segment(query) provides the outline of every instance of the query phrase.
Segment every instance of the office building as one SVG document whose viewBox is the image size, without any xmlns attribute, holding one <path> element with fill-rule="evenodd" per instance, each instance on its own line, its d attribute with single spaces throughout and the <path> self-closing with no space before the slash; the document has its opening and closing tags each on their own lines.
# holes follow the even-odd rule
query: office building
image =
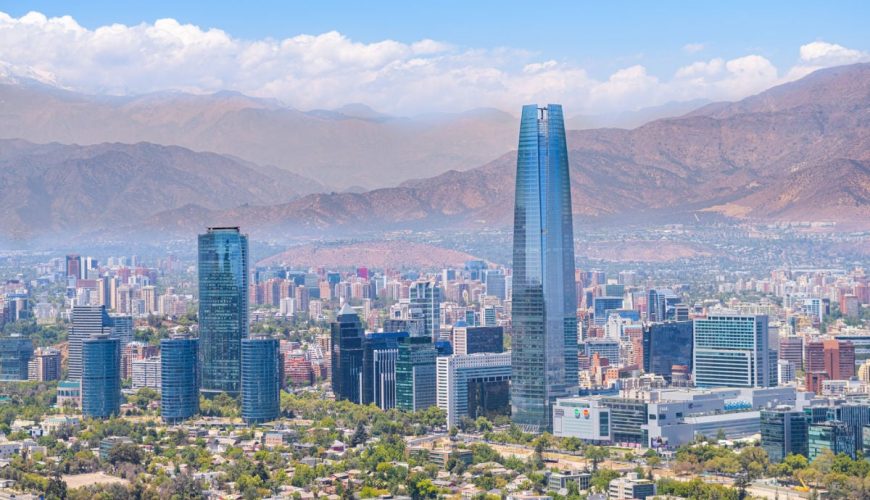
<svg viewBox="0 0 870 500">
<path fill-rule="evenodd" d="M 132 360 L 132 367 L 131 388 L 135 390 L 141 388 L 148 388 L 156 390 L 160 390 L 162 386 L 161 383 L 161 361 L 160 357 L 153 357 L 151 358 Z"/>
<path fill-rule="evenodd" d="M 808 458 L 810 462 L 814 461 L 819 455 L 823 454 L 825 450 L 829 450 L 835 455 L 842 453 L 849 455 L 853 459 L 855 458 L 856 440 L 852 429 L 844 423 L 834 420 L 819 423 L 811 424 L 808 430 Z"/>
<path fill-rule="evenodd" d="M 680 303 L 680 297 L 676 295 L 673 291 L 664 289 L 650 289 L 647 295 L 647 320 L 650 322 L 663 322 L 669 320 L 676 320 L 676 315 L 675 306 Z"/>
<path fill-rule="evenodd" d="M 452 345 L 454 354 L 462 355 L 480 353 L 499 353 L 504 352 L 504 327 L 484 326 L 477 327 L 473 326 L 467 326 L 462 322 L 455 324 L 453 331 L 453 341 Z"/>
<path fill-rule="evenodd" d="M 587 398 L 571 397 L 571 398 L 559 398 L 553 408 L 553 435 L 557 437 L 575 437 L 587 442 L 605 443 L 610 441 L 611 437 L 610 424 L 610 409 L 602 404 L 600 400 Z"/>
<path fill-rule="evenodd" d="M 111 334 L 112 321 L 106 310 L 105 306 L 75 306 L 72 310 L 71 317 L 72 323 L 68 337 L 69 341 L 68 350 L 68 378 L 74 380 L 80 379 L 82 375 L 82 347 L 85 340 L 95 335 Z"/>
<path fill-rule="evenodd" d="M 57 395 L 57 406 L 62 408 L 66 407 L 81 408 L 81 380 L 63 380 L 58 382 Z"/>
<path fill-rule="evenodd" d="M 623 306 L 623 297 L 598 296 L 593 298 L 593 316 L 595 324 L 601 326 L 606 323 L 610 311 L 621 310 Z"/>
<path fill-rule="evenodd" d="M 779 359 L 777 363 L 778 373 L 778 384 L 783 385 L 788 384 L 794 381 L 796 376 L 796 371 L 793 363 L 790 361 L 782 359 Z"/>
<path fill-rule="evenodd" d="M 632 500 L 637 499 L 644 500 L 649 497 L 654 497 L 656 494 L 656 483 L 652 481 L 639 476 L 637 472 L 630 472 L 624 476 L 614 479 L 609 483 L 608 496 L 609 500 Z"/>
<path fill-rule="evenodd" d="M 441 288 L 432 282 L 425 282 L 421 281 L 412 284 L 409 289 L 410 309 L 418 311 L 423 321 L 423 334 L 431 338 L 433 342 L 439 340 L 440 336 L 440 318 Z"/>
<path fill-rule="evenodd" d="M 363 383 L 362 379 L 364 366 L 364 331 L 363 326 L 358 315 L 346 302 L 337 314 L 336 321 L 331 324 L 331 362 L 332 390 L 336 400 L 346 400 L 356 403 L 361 404 L 363 400 Z"/>
<path fill-rule="evenodd" d="M 370 333 L 365 335 L 363 361 L 363 404 L 369 404 L 373 403 L 381 409 L 389 409 L 396 407 L 396 365 L 398 357 L 398 350 L 399 342 L 409 336 L 407 332 Z"/>
<path fill-rule="evenodd" d="M 83 278 L 83 268 L 82 259 L 80 255 L 75 254 L 71 254 L 66 256 L 66 264 L 65 268 L 67 277 L 73 278 L 77 280 Z"/>
<path fill-rule="evenodd" d="M 807 389 L 817 393 L 821 393 L 821 384 L 826 380 L 847 380 L 855 375 L 855 345 L 848 341 L 831 339 L 820 341 L 813 341 L 806 344 L 806 357 L 805 362 L 807 379 L 806 383 Z"/>
<path fill-rule="evenodd" d="M 200 341 L 198 348 L 201 390 L 208 397 L 222 392 L 237 396 L 240 391 L 241 369 L 241 340 L 248 337 L 249 330 L 248 311 L 249 270 L 248 263 L 249 254 L 247 236 L 240 233 L 239 227 L 212 227 L 198 237 L 199 325 Z"/>
<path fill-rule="evenodd" d="M 0 381 L 24 381 L 28 380 L 28 367 L 34 352 L 33 343 L 30 338 L 14 334 L 10 336 L 0 337 Z"/>
<path fill-rule="evenodd" d="M 597 353 L 599 359 L 607 359 L 610 365 L 617 366 L 622 362 L 620 354 L 620 342 L 617 340 L 593 338 L 583 342 L 586 356 L 591 360 Z"/>
<path fill-rule="evenodd" d="M 436 390 L 437 386 L 436 363 L 437 352 L 434 344 L 429 337 L 409 337 L 403 339 L 399 342 L 396 366 L 396 407 L 403 410 L 410 411 L 423 410 L 436 405 Z"/>
<path fill-rule="evenodd" d="M 768 319 L 766 315 L 746 315 L 726 312 L 711 314 L 706 318 L 694 320 L 693 374 L 695 384 L 700 387 L 768 387 L 775 386 L 777 382 L 777 365 L 768 344 Z"/>
<path fill-rule="evenodd" d="M 761 446 L 767 453 L 772 462 L 779 463 L 789 454 L 798 454 L 808 456 L 808 430 L 810 423 L 810 417 L 803 411 L 788 407 L 760 411 L 760 418 Z"/>
<path fill-rule="evenodd" d="M 850 429 L 855 441 L 855 449 L 853 453 L 860 451 L 868 444 L 864 442 L 863 427 L 870 425 L 870 402 L 866 401 L 850 401 L 838 405 L 830 410 L 827 418 L 831 420 L 836 420 L 843 423 Z"/>
<path fill-rule="evenodd" d="M 106 418 L 119 413 L 121 388 L 120 377 L 120 341 L 105 334 L 92 336 L 82 342 L 82 359 L 83 369 L 81 377 L 81 402 L 83 415 L 95 418 Z"/>
<path fill-rule="evenodd" d="M 110 322 L 111 336 L 118 339 L 120 343 L 122 351 L 126 345 L 133 341 L 133 316 L 114 314 L 110 316 Z"/>
<path fill-rule="evenodd" d="M 543 431 L 552 429 L 552 407 L 557 398 L 573 395 L 578 385 L 577 329 L 572 208 L 568 159 L 561 105 L 552 104 L 542 108 L 532 104 L 523 107 L 520 127 L 515 196 L 512 292 L 512 362 L 513 368 L 511 388 L 512 420 L 526 429 Z"/>
<path fill-rule="evenodd" d="M 35 349 L 33 357 L 28 365 L 28 380 L 35 381 L 51 381 L 60 379 L 61 371 L 61 355 L 59 350 L 51 347 L 43 347 Z"/>
<path fill-rule="evenodd" d="M 463 417 L 474 419 L 480 416 L 485 416 L 491 419 L 498 415 L 508 415 L 510 411 L 509 391 L 511 372 L 511 354 L 507 353 L 488 353 L 460 354 L 437 357 L 437 405 L 447 413 L 447 426 L 456 426 Z"/>
<path fill-rule="evenodd" d="M 643 351 L 643 368 L 645 373 L 660 375 L 670 383 L 672 379 L 671 375 L 673 366 L 688 366 L 691 371 L 693 359 L 693 323 L 689 321 L 676 322 L 654 323 L 644 326 L 642 337 Z"/>
<path fill-rule="evenodd" d="M 161 417 L 168 423 L 177 423 L 193 416 L 199 412 L 199 390 L 197 362 L 198 339 L 186 337 L 176 337 L 161 340 Z"/>
<path fill-rule="evenodd" d="M 499 270 L 490 270 L 486 272 L 485 279 L 485 283 L 486 295 L 496 297 L 501 300 L 506 300 L 506 279 L 504 273 Z"/>
<path fill-rule="evenodd" d="M 796 370 L 804 370 L 804 362 L 803 358 L 804 354 L 804 338 L 800 336 L 788 336 L 779 338 L 779 359 L 790 361 L 794 366 Z"/>
<path fill-rule="evenodd" d="M 280 411 L 281 366 L 278 339 L 258 337 L 242 339 L 241 343 L 242 367 L 241 392 L 241 409 L 242 419 L 249 424 L 265 423 L 277 419 Z"/>
</svg>

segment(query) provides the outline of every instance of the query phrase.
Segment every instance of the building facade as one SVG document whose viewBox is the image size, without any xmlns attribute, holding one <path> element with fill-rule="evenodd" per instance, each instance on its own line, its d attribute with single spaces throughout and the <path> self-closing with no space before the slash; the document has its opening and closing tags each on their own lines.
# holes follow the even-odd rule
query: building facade
<svg viewBox="0 0 870 500">
<path fill-rule="evenodd" d="M 479 416 L 492 417 L 496 415 L 507 415 L 510 409 L 509 394 L 511 371 L 511 354 L 507 353 L 497 353 L 456 354 L 437 358 L 437 406 L 446 412 L 448 426 L 456 425 L 464 416 L 473 419 Z"/>
<path fill-rule="evenodd" d="M 644 372 L 660 375 L 670 382 L 673 365 L 687 366 L 692 370 L 693 354 L 693 323 L 689 321 L 675 322 L 656 323 L 645 325 L 643 331 L 643 364 Z"/>
<path fill-rule="evenodd" d="M 336 400 L 347 400 L 361 405 L 363 398 L 364 342 L 365 338 L 363 326 L 358 315 L 346 302 L 337 315 L 336 321 L 331 324 L 331 376 L 332 390 Z"/>
<path fill-rule="evenodd" d="M 240 233 L 239 227 L 215 227 L 198 236 L 199 329 L 200 341 L 198 352 L 201 377 L 201 391 L 208 396 L 224 392 L 234 396 L 240 393 L 241 368 L 241 340 L 249 336 L 248 293 L 249 270 L 248 263 L 248 237 Z"/>
<path fill-rule="evenodd" d="M 734 313 L 709 314 L 707 318 L 694 320 L 693 372 L 695 384 L 700 387 L 769 387 L 777 385 L 777 374 L 776 357 L 770 354 L 774 352 L 769 349 L 768 320 L 767 315 L 745 315 Z"/>
<path fill-rule="evenodd" d="M 456 325 L 453 330 L 453 345 L 454 354 L 462 355 L 478 353 L 499 353 L 504 352 L 504 331 L 503 327 L 491 326 L 462 326 Z"/>
<path fill-rule="evenodd" d="M 772 462 L 779 463 L 789 454 L 798 454 L 808 456 L 808 430 L 810 423 L 810 419 L 804 411 L 790 408 L 762 410 L 760 416 L 761 445 Z"/>
<path fill-rule="evenodd" d="M 552 407 L 557 398 L 571 396 L 578 386 L 577 328 L 572 209 L 568 159 L 562 107 L 552 104 L 542 108 L 532 104 L 523 107 L 520 127 L 515 197 L 511 317 L 512 321 L 512 367 L 511 400 L 513 421 L 529 430 L 548 430 L 552 428 Z"/>
<path fill-rule="evenodd" d="M 422 281 L 411 284 L 409 289 L 410 309 L 419 311 L 423 322 L 423 334 L 430 337 L 433 342 L 439 340 L 440 336 L 440 306 L 442 297 L 441 288 L 432 282 Z"/>
<path fill-rule="evenodd" d="M 194 338 L 179 337 L 161 340 L 161 417 L 168 423 L 177 423 L 193 416 L 199 412 L 199 388 L 197 364 L 198 339 Z"/>
<path fill-rule="evenodd" d="M 14 334 L 10 336 L 0 337 L 0 381 L 23 381 L 28 380 L 28 368 L 34 353 L 33 343 L 30 338 Z"/>
<path fill-rule="evenodd" d="M 249 424 L 254 424 L 268 422 L 278 418 L 280 411 L 280 392 L 281 366 L 278 339 L 268 338 L 248 338 L 241 341 L 242 350 L 241 411 L 243 420 Z"/>
<path fill-rule="evenodd" d="M 82 345 L 83 370 L 81 380 L 81 402 L 83 414 L 94 418 L 106 418 L 119 413 L 121 389 L 120 374 L 120 341 L 105 334 L 94 336 L 85 340 Z"/>
<path fill-rule="evenodd" d="M 437 404 L 436 395 L 437 382 L 436 365 L 437 351 L 432 341 L 427 337 L 408 337 L 399 342 L 396 366 L 396 407 L 406 411 L 415 411 L 424 410 Z"/>
<path fill-rule="evenodd" d="M 81 378 L 83 369 L 82 352 L 83 342 L 94 335 L 111 334 L 112 321 L 106 310 L 105 306 L 75 306 L 72 311 L 71 318 L 72 325 L 69 331 L 68 360 L 68 379 L 77 380 Z"/>
</svg>

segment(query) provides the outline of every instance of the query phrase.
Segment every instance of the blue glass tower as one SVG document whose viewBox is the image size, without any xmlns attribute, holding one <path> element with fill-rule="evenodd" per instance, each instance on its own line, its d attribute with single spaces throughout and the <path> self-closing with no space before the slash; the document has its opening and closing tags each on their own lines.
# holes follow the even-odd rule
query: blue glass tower
<svg viewBox="0 0 870 500">
<path fill-rule="evenodd" d="M 512 418 L 516 423 L 530 430 L 549 430 L 551 426 L 551 408 L 556 398 L 574 395 L 578 384 L 576 296 L 574 273 L 573 228 L 570 178 L 562 106 L 552 104 L 542 108 L 532 104 L 523 107 L 520 129 L 516 180 L 513 252 L 512 323 L 513 327 L 511 392 Z"/>
<path fill-rule="evenodd" d="M 177 337 L 169 339 L 162 339 L 160 344 L 161 348 L 161 415 L 164 421 L 171 423 L 177 423 L 193 416 L 199 411 L 199 388 L 197 368 L 198 339 L 194 338 Z"/>
<path fill-rule="evenodd" d="M 34 351 L 32 339 L 14 334 L 10 336 L 0 338 L 0 381 L 17 381 L 28 380 L 28 364 L 33 356 Z"/>
<path fill-rule="evenodd" d="M 241 234 L 238 227 L 223 228 L 209 228 L 206 234 L 198 235 L 199 320 L 200 337 L 199 356 L 201 390 L 206 396 L 224 392 L 235 395 L 240 392 L 241 364 L 241 340 L 248 337 L 248 237 Z"/>
<path fill-rule="evenodd" d="M 120 377 L 120 341 L 105 334 L 92 336 L 82 342 L 82 354 L 83 368 L 81 380 L 82 414 L 94 418 L 106 418 L 119 413 L 121 388 Z"/>
<path fill-rule="evenodd" d="M 254 424 L 268 422 L 278 418 L 280 409 L 280 376 L 279 343 L 278 339 L 258 337 L 241 340 L 242 371 L 241 386 L 241 411 L 243 420 L 249 424 Z"/>
<path fill-rule="evenodd" d="M 331 324 L 331 348 L 332 390 L 336 400 L 347 400 L 361 405 L 364 401 L 363 376 L 364 364 L 365 336 L 363 327 L 358 315 L 346 302 L 337 315 L 335 322 Z"/>
</svg>

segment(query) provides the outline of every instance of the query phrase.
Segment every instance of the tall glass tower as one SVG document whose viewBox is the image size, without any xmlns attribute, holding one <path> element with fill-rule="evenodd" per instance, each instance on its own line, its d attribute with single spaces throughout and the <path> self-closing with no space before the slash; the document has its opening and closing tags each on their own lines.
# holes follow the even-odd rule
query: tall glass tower
<svg viewBox="0 0 870 500">
<path fill-rule="evenodd" d="M 511 390 L 512 420 L 528 430 L 537 431 L 551 430 L 552 425 L 552 406 L 556 398 L 575 395 L 578 383 L 576 296 L 574 272 L 572 209 L 567 150 L 561 104 L 544 107 L 528 105 L 523 107 L 520 129 L 516 180 L 513 253 L 512 338 L 512 365 Z"/>
<path fill-rule="evenodd" d="M 198 244 L 199 322 L 200 336 L 198 357 L 201 377 L 201 390 L 206 396 L 224 392 L 236 396 L 240 391 L 241 367 L 241 340 L 248 337 L 249 328 L 248 317 L 248 237 L 241 234 L 238 227 L 215 227 L 208 229 L 206 234 L 199 235 Z"/>
<path fill-rule="evenodd" d="M 161 416 L 166 423 L 178 423 L 196 414 L 199 410 L 199 394 L 197 364 L 198 338 L 175 337 L 168 339 L 162 339 L 160 343 L 161 351 Z"/>
</svg>

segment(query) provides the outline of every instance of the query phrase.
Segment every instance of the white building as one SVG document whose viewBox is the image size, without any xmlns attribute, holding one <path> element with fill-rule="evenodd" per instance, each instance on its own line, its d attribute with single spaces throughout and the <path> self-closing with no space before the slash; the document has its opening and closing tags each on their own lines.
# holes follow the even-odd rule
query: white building
<svg viewBox="0 0 870 500">
<path fill-rule="evenodd" d="M 511 375 L 511 352 L 502 353 L 481 353 L 438 357 L 436 362 L 437 370 L 437 406 L 446 412 L 448 426 L 456 425 L 462 417 L 475 416 L 480 412 L 495 411 L 502 407 L 509 408 L 509 383 Z M 476 402 L 479 408 L 470 408 L 469 401 Z"/>
<path fill-rule="evenodd" d="M 157 390 L 161 390 L 161 361 L 160 357 L 155 357 L 144 359 L 137 359 L 132 361 L 132 388 L 135 389 L 146 387 Z"/>
</svg>

